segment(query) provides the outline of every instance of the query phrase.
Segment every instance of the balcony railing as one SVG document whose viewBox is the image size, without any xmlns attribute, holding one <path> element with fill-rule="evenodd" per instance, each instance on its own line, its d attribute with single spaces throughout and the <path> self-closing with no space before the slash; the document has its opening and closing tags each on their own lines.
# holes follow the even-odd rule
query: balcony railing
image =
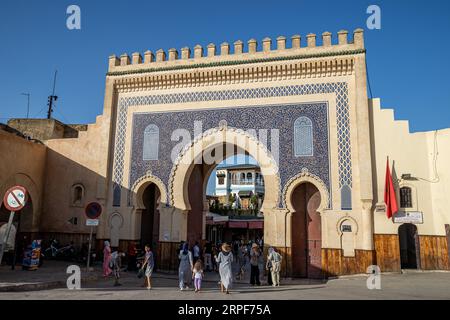
<svg viewBox="0 0 450 320">
<path fill-rule="evenodd" d="M 231 182 L 231 184 L 236 185 L 259 185 L 263 186 L 264 185 L 263 181 L 257 181 L 245 179 L 232 179 Z"/>
</svg>

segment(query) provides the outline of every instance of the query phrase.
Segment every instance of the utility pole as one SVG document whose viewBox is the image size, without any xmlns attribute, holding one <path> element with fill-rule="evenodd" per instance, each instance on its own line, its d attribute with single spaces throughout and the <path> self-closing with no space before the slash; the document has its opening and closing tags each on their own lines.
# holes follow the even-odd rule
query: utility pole
<svg viewBox="0 0 450 320">
<path fill-rule="evenodd" d="M 26 116 L 27 120 L 29 117 L 30 101 L 30 93 L 22 93 L 21 95 L 27 96 L 28 101 L 27 104 L 27 118 Z"/>
<path fill-rule="evenodd" d="M 53 108 L 53 102 L 57 100 L 58 98 L 59 97 L 55 95 L 55 90 L 56 82 L 57 70 L 55 70 L 54 78 L 52 95 L 48 97 L 48 108 L 47 119 L 51 119 L 51 116 L 53 111 L 52 106 Z"/>
</svg>

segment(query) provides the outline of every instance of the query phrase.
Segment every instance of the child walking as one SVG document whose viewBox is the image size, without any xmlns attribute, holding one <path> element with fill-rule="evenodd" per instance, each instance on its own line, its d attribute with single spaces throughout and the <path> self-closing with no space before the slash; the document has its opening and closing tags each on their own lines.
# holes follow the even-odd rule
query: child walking
<svg viewBox="0 0 450 320">
<path fill-rule="evenodd" d="M 194 280 L 195 292 L 200 292 L 201 288 L 201 284 L 204 272 L 203 269 L 203 265 L 201 259 L 198 259 L 194 266 L 192 276 Z"/>
</svg>

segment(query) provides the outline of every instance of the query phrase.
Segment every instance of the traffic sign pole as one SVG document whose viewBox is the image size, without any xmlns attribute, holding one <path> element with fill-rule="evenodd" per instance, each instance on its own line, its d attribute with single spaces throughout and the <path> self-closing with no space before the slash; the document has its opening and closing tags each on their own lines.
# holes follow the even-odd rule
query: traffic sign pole
<svg viewBox="0 0 450 320">
<path fill-rule="evenodd" d="M 19 219 L 17 228 L 14 241 L 14 253 L 13 260 L 11 268 L 11 270 L 15 270 L 15 268 L 17 260 L 18 242 L 19 231 L 20 229 L 21 223 L 21 219 Z"/>
<path fill-rule="evenodd" d="M 88 249 L 87 266 L 87 272 L 89 272 L 90 262 L 91 250 L 92 244 L 93 228 L 95 227 L 91 226 L 90 229 L 90 233 Z"/>
<path fill-rule="evenodd" d="M 13 221 L 15 213 L 14 211 L 11 211 L 6 231 L 1 244 L 0 251 L 0 264 L 1 266 L 2 259 L 4 252 L 5 247 L 6 247 Z"/>
<path fill-rule="evenodd" d="M 93 230 L 96 225 L 97 227 L 99 223 L 98 219 L 102 212 L 102 207 L 99 203 L 95 202 L 92 202 L 87 205 L 85 209 L 86 221 L 86 225 L 91 227 L 90 228 L 90 233 L 88 249 L 87 266 L 87 270 L 89 273 L 90 265 L 91 252 L 92 244 Z"/>
</svg>

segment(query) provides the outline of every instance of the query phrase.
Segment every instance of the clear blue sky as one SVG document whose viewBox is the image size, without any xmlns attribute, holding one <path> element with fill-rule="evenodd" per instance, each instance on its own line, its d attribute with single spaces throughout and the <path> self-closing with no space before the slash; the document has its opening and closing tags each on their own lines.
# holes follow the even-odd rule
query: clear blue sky
<svg viewBox="0 0 450 320">
<path fill-rule="evenodd" d="M 55 117 L 65 122 L 78 123 L 91 123 L 102 112 L 105 76 L 108 56 L 113 53 L 119 55 L 125 52 L 178 48 L 213 42 L 218 45 L 224 41 L 246 40 L 253 38 L 260 40 L 267 36 L 274 38 L 284 35 L 330 32 L 335 33 L 341 29 L 353 30 L 358 27 L 365 28 L 368 63 L 373 96 L 382 98 L 382 106 L 395 108 L 397 119 L 410 119 L 411 131 L 419 131 L 450 127 L 450 58 L 450 1 L 444 0 L 413 1 L 409 0 L 369 1 L 362 0 L 268 1 L 263 0 L 191 1 L 119 1 L 51 0 L 27 1 L 0 1 L 0 62 L 0 123 L 11 117 L 26 117 L 26 97 L 19 95 L 23 92 L 31 93 L 31 116 L 44 117 L 47 99 L 51 91 L 53 72 L 57 68 L 59 73 L 56 91 L 60 98 L 57 103 Z M 66 28 L 66 9 L 71 3 L 81 6 L 82 30 L 72 32 Z M 369 4 L 378 4 L 382 11 L 382 29 L 370 31 L 366 27 L 366 10 Z"/>
</svg>

